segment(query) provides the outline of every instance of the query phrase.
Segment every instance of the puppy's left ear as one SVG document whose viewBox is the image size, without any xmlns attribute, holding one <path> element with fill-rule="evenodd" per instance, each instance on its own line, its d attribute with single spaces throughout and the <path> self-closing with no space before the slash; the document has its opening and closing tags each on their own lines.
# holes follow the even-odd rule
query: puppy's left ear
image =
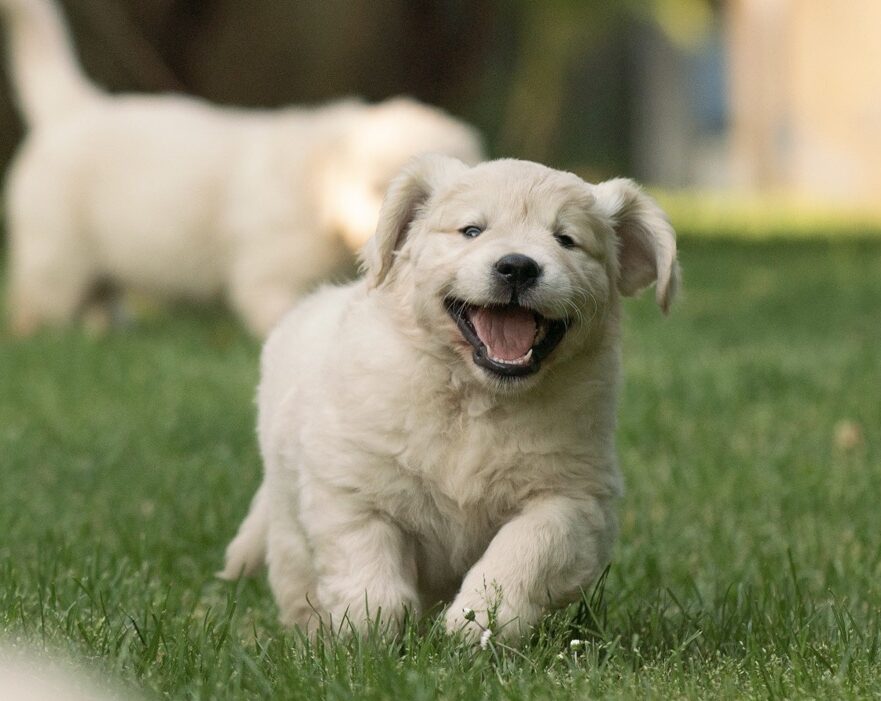
<svg viewBox="0 0 881 701">
<path fill-rule="evenodd" d="M 413 224 L 421 215 L 424 207 L 439 186 L 466 170 L 467 166 L 457 159 L 437 154 L 426 154 L 412 159 L 390 183 L 381 207 L 376 233 L 364 247 L 360 253 L 369 288 L 377 287 L 383 283 L 392 267 L 395 255 L 403 245 Z"/>
<path fill-rule="evenodd" d="M 656 301 L 664 313 L 668 311 L 679 285 L 680 273 L 677 261 L 675 233 L 665 214 L 655 200 L 643 192 L 637 184 L 628 179 L 618 178 L 598 184 L 593 189 L 597 204 L 603 214 L 608 217 L 617 236 L 619 273 L 618 286 L 620 293 L 630 297 L 654 282 L 656 286 Z"/>
</svg>

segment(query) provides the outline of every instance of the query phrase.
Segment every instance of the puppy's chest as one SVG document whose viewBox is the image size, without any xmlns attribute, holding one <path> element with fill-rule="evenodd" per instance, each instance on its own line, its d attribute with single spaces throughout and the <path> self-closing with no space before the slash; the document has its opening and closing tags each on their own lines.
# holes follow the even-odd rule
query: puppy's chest
<svg viewBox="0 0 881 701">
<path fill-rule="evenodd" d="M 473 478 L 467 486 L 450 479 L 437 481 L 422 473 L 415 473 L 401 467 L 395 479 L 388 481 L 380 500 L 380 507 L 406 532 L 415 537 L 417 543 L 436 560 L 432 566 L 462 573 L 479 558 L 499 529 L 517 513 L 517 489 L 513 484 L 500 480 L 491 483 L 484 481 L 479 488 Z"/>
<path fill-rule="evenodd" d="M 493 533 L 519 510 L 532 494 L 545 487 L 540 476 L 541 468 L 536 465 L 534 458 L 523 451 L 518 440 L 507 440 L 496 431 L 453 427 L 449 430 L 433 432 L 413 430 L 408 434 L 405 450 L 395 458 L 393 467 L 395 477 L 387 482 L 385 507 L 392 516 L 413 532 L 430 534 L 457 533 L 480 540 L 487 534 Z"/>
</svg>

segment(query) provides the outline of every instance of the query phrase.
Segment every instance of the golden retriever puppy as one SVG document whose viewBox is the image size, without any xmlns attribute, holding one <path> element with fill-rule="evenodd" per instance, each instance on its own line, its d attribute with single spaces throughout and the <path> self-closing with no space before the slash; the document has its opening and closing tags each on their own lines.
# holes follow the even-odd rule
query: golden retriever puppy
<svg viewBox="0 0 881 701">
<path fill-rule="evenodd" d="M 7 26 L 12 77 L 29 133 L 9 173 L 6 202 L 11 267 L 9 300 L 13 330 L 25 335 L 44 324 L 66 322 L 77 314 L 97 286 L 136 290 L 164 298 L 227 299 L 254 333 L 265 334 L 303 291 L 353 265 L 355 253 L 374 231 L 383 192 L 392 177 L 413 154 L 436 150 L 476 163 L 482 152 L 475 130 L 435 109 L 401 97 L 373 106 L 350 100 L 319 108 L 256 111 L 222 108 L 185 96 L 108 95 L 89 82 L 78 67 L 60 15 L 50 0 L 0 0 L 0 9 Z"/>
<path fill-rule="evenodd" d="M 593 186 L 570 174 L 525 161 L 499 160 L 472 167 L 439 154 L 414 160 L 392 183 L 383 204 L 377 232 L 364 253 L 365 278 L 346 286 L 325 287 L 300 302 L 271 334 L 262 353 L 258 431 L 266 475 L 249 514 L 228 550 L 224 577 L 234 578 L 267 562 L 269 579 L 284 622 L 312 629 L 320 617 L 337 627 L 344 617 L 358 630 L 377 614 L 390 623 L 445 601 L 448 630 L 475 632 L 492 625 L 495 633 L 516 641 L 550 609 L 570 602 L 605 568 L 616 531 L 615 501 L 621 489 L 614 440 L 619 369 L 621 299 L 655 282 L 657 303 L 666 311 L 679 281 L 674 232 L 658 205 L 629 180 L 617 179 Z"/>
</svg>

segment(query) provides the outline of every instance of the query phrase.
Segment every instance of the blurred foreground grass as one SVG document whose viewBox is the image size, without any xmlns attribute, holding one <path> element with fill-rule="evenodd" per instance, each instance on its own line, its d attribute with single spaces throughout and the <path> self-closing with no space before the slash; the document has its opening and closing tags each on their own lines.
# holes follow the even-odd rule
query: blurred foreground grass
<svg viewBox="0 0 881 701">
<path fill-rule="evenodd" d="M 878 505 L 881 483 L 881 241 L 741 243 L 687 237 L 681 245 L 685 281 L 682 301 L 665 320 L 647 297 L 627 304 L 625 347 L 627 382 L 622 400 L 619 450 L 629 489 L 621 504 L 622 535 L 601 598 L 555 615 L 524 651 L 465 649 L 446 640 L 431 625 L 395 644 L 371 639 L 309 649 L 275 624 L 272 599 L 262 578 L 231 586 L 212 578 L 259 478 L 252 399 L 258 348 L 223 311 L 169 310 L 132 329 L 95 338 L 74 329 L 19 342 L 0 334 L 0 624 L 7 635 L 41 643 L 67 645 L 101 668 L 167 697 L 339 699 L 669 697 L 878 697 L 881 693 L 881 534 Z M 569 647 L 572 638 L 588 641 L 582 650 Z"/>
</svg>

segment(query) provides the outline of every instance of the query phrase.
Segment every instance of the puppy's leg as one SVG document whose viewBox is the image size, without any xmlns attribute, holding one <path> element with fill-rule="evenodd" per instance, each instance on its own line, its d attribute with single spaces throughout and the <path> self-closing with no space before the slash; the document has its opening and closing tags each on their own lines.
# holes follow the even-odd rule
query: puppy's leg
<svg viewBox="0 0 881 701">
<path fill-rule="evenodd" d="M 304 632 L 310 633 L 318 626 L 319 618 L 314 569 L 310 549 L 305 534 L 294 516 L 285 507 L 275 508 L 279 504 L 273 504 L 269 523 L 267 548 L 268 579 L 279 610 L 279 618 L 283 625 L 300 627 Z"/>
<path fill-rule="evenodd" d="M 478 634 L 482 627 L 492 626 L 494 634 L 513 641 L 521 638 L 536 624 L 547 609 L 565 604 L 577 597 L 580 588 L 590 583 L 606 564 L 615 531 L 615 522 L 611 504 L 594 499 L 576 501 L 565 497 L 548 497 L 529 504 L 520 514 L 502 527 L 481 558 L 467 574 L 458 595 L 448 609 L 445 625 L 450 632 L 462 631 L 468 635 Z M 475 622 L 470 622 L 463 611 L 471 609 L 475 614 Z"/>
<path fill-rule="evenodd" d="M 313 502 L 318 506 L 312 512 L 304 515 L 304 523 L 313 547 L 315 568 L 318 574 L 317 592 L 323 615 L 327 617 L 326 623 L 343 632 L 350 630 L 350 626 L 360 632 L 366 631 L 372 621 L 380 617 L 384 625 L 402 623 L 405 612 L 419 613 L 419 599 L 417 591 L 415 543 L 394 524 L 365 505 L 353 500 L 347 495 L 337 493 L 317 495 Z"/>
<path fill-rule="evenodd" d="M 259 488 L 252 500 L 248 514 L 240 526 L 236 536 L 227 548 L 225 558 L 225 568 L 216 576 L 228 580 L 234 580 L 241 576 L 250 576 L 265 563 L 269 525 L 269 503 L 267 488 L 265 482 Z"/>
</svg>

